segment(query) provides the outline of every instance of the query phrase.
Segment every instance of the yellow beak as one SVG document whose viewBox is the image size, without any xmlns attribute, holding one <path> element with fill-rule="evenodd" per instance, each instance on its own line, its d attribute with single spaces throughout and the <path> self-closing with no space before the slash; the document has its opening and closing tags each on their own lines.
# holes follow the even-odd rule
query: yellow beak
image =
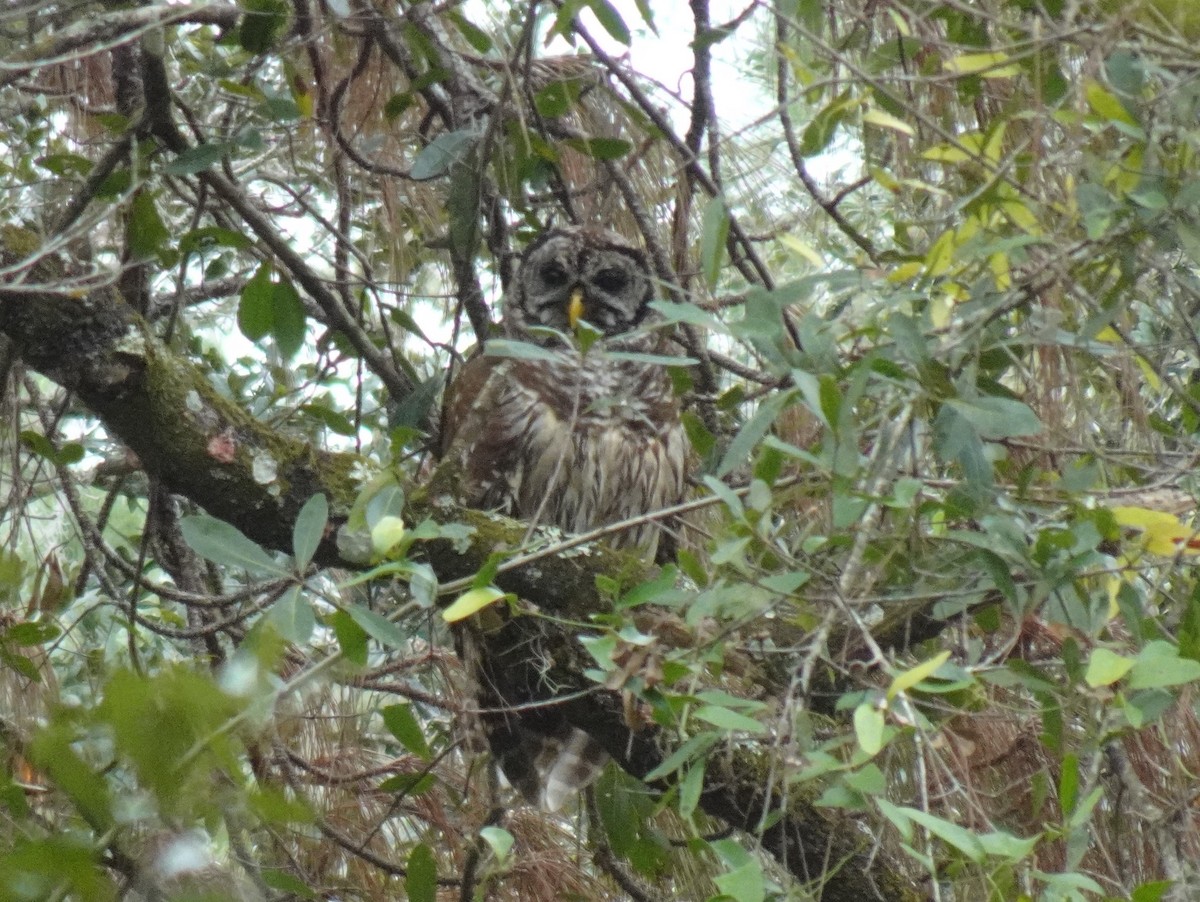
<svg viewBox="0 0 1200 902">
<path fill-rule="evenodd" d="M 573 330 L 577 327 L 578 322 L 583 318 L 584 313 L 583 292 L 583 288 L 576 288 L 571 293 L 567 310 L 570 328 Z"/>
</svg>

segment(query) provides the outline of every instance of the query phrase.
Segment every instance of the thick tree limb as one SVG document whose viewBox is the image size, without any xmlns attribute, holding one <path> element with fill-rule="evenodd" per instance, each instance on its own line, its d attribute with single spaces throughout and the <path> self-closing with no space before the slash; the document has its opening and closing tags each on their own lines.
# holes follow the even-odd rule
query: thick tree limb
<svg viewBox="0 0 1200 902">
<path fill-rule="evenodd" d="M 28 365 L 77 394 L 109 431 L 136 452 L 146 469 L 172 489 L 233 524 L 262 545 L 290 550 L 292 521 L 305 501 L 318 491 L 328 495 L 335 522 L 347 513 L 360 485 L 354 474 L 364 461 L 355 455 L 327 453 L 271 430 L 213 390 L 202 372 L 164 346 L 112 288 L 99 288 L 81 297 L 48 289 L 56 275 L 54 262 L 43 258 L 29 275 L 43 287 L 0 284 L 0 327 Z M 602 604 L 595 587 L 596 575 L 616 576 L 628 585 L 648 578 L 652 569 L 638 559 L 597 546 L 498 575 L 499 584 L 555 617 L 515 616 L 482 633 L 491 670 L 503 676 L 509 703 L 555 704 L 557 712 L 599 740 L 627 772 L 642 778 L 660 765 L 671 749 L 672 739 L 656 728 L 634 731 L 627 723 L 620 692 L 599 689 L 583 672 L 590 663 L 573 630 L 558 621 L 583 621 Z M 863 823 L 839 811 L 816 806 L 806 787 L 792 788 L 788 796 L 767 792 L 771 752 L 751 744 L 730 746 L 709 758 L 701 804 L 705 811 L 755 835 L 798 879 L 823 882 L 823 900 L 916 900 L 924 897 L 897 859 L 875 841 Z M 520 547 L 526 527 L 499 517 L 457 507 L 452 496 L 453 473 L 443 471 L 425 489 L 413 492 L 408 516 L 415 522 L 426 517 L 475 527 L 466 545 L 440 540 L 420 546 L 442 582 L 475 573 L 497 547 Z M 0 230 L 0 264 L 7 266 L 37 251 L 36 235 L 11 227 Z M 327 538 L 317 558 L 327 564 L 351 565 L 338 559 L 334 542 Z M 255 478 L 266 458 L 275 464 L 275 478 L 265 482 Z M 782 815 L 764 830 L 759 828 L 776 811 Z"/>
</svg>

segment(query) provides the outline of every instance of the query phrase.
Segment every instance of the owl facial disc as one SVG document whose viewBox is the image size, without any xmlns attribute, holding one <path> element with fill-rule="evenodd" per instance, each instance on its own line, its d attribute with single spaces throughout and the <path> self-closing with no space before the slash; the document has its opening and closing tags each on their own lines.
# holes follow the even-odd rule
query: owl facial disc
<svg viewBox="0 0 1200 902">
<path fill-rule="evenodd" d="M 547 231 L 525 250 L 505 318 L 514 337 L 533 338 L 529 330 L 541 327 L 565 334 L 573 332 L 579 320 L 585 320 L 608 338 L 631 331 L 640 324 L 649 311 L 648 304 L 653 295 L 653 279 L 644 255 L 638 248 L 618 235 L 603 229 L 587 227 L 564 227 Z"/>
</svg>

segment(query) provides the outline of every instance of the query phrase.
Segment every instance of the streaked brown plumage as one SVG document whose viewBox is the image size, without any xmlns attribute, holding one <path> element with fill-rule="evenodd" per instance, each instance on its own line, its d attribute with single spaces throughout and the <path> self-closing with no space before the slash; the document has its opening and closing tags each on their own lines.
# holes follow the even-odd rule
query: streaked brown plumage
<svg viewBox="0 0 1200 902">
<path fill-rule="evenodd" d="M 661 333 L 636 327 L 652 324 L 653 281 L 643 253 L 624 239 L 600 228 L 568 227 L 546 231 L 526 250 L 503 306 L 504 337 L 539 346 L 535 356 L 478 355 L 467 364 L 449 391 L 443 433 L 443 453 L 461 463 L 464 477 L 462 496 L 465 503 L 576 534 L 677 503 L 683 494 L 686 445 L 677 402 L 663 366 L 620 356 L 660 351 Z M 495 716 L 486 725 L 494 753 L 509 780 L 528 799 L 553 807 L 589 782 L 608 758 L 598 746 L 554 715 L 552 707 L 530 714 Z M 609 544 L 654 556 L 659 542 L 659 526 L 648 523 L 612 536 Z M 569 340 L 579 315 L 604 336 L 582 355 Z M 499 704 L 518 702 L 500 686 L 485 687 Z M 547 769 L 548 742 L 561 751 Z"/>
</svg>

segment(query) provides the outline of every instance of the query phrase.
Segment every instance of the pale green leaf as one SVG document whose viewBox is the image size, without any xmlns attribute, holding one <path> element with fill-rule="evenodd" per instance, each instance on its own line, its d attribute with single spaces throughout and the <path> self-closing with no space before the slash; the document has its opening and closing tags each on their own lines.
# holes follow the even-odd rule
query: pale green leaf
<svg viewBox="0 0 1200 902">
<path fill-rule="evenodd" d="M 883 712 L 872 702 L 863 702 L 856 707 L 853 719 L 856 737 L 859 747 L 868 755 L 872 756 L 876 754 L 883 748 L 885 721 Z"/>
<path fill-rule="evenodd" d="M 703 720 L 721 729 L 759 734 L 765 732 L 765 726 L 757 720 L 724 707 L 706 705 L 696 709 L 693 716 L 698 719 Z"/>
<path fill-rule="evenodd" d="M 480 829 L 480 835 L 491 849 L 497 860 L 502 863 L 506 861 L 514 843 L 514 839 L 511 833 L 501 828 L 492 826 L 487 826 Z"/>
<path fill-rule="evenodd" d="M 1108 649 L 1101 647 L 1095 649 L 1090 656 L 1085 676 L 1085 682 L 1093 688 L 1112 684 L 1124 677 L 1134 665 L 1135 661 L 1130 658 L 1117 654 Z"/>
<path fill-rule="evenodd" d="M 299 513 L 293 528 L 293 552 L 298 572 L 303 572 L 313 557 L 323 538 L 328 519 L 328 502 L 324 494 L 318 493 L 309 498 Z"/>
<path fill-rule="evenodd" d="M 1200 680 L 1200 662 L 1190 658 L 1179 657 L 1178 649 L 1170 643 L 1162 640 L 1156 640 L 1147 644 L 1133 664 L 1129 682 L 1130 689 L 1146 689 L 1173 686 Z"/>
<path fill-rule="evenodd" d="M 267 552 L 232 525 L 204 514 L 186 516 L 180 520 L 180 528 L 185 541 L 201 556 L 215 563 L 267 577 L 286 577 L 291 575 L 291 569 L 275 561 Z"/>
<path fill-rule="evenodd" d="M 405 523 L 400 517 L 392 515 L 384 515 L 372 526 L 370 532 L 373 550 L 376 557 L 381 558 L 385 556 L 395 548 L 404 538 L 406 531 Z"/>
</svg>

